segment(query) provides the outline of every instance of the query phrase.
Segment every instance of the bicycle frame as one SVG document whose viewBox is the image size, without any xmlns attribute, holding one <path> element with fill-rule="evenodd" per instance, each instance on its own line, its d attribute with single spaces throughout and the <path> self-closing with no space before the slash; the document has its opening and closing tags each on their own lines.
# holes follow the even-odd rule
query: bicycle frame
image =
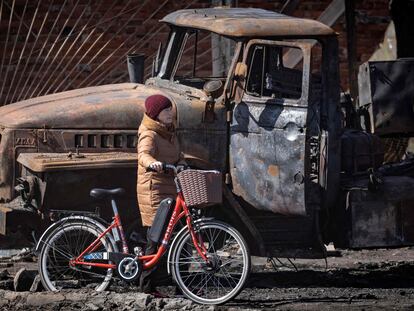
<svg viewBox="0 0 414 311">
<path fill-rule="evenodd" d="M 164 253 L 165 253 L 175 227 L 180 219 L 186 216 L 186 221 L 187 227 L 190 232 L 193 243 L 199 255 L 208 263 L 207 252 L 202 241 L 199 241 L 192 225 L 192 218 L 189 210 L 185 203 L 182 192 L 178 192 L 176 199 L 176 203 L 160 246 L 155 254 L 139 256 L 136 259 L 143 262 L 143 269 L 146 270 L 153 267 L 157 264 Z M 112 206 L 114 210 L 114 219 L 110 226 L 102 233 L 78 256 L 74 259 L 69 261 L 71 266 L 82 265 L 108 269 L 110 268 L 115 269 L 116 265 L 108 263 L 99 263 L 87 262 L 83 260 L 83 256 L 88 253 L 92 252 L 98 248 L 102 244 L 101 239 L 105 237 L 111 230 L 119 230 L 123 250 L 122 253 L 127 254 L 129 253 L 119 214 L 117 210 L 115 201 L 112 199 Z"/>
</svg>

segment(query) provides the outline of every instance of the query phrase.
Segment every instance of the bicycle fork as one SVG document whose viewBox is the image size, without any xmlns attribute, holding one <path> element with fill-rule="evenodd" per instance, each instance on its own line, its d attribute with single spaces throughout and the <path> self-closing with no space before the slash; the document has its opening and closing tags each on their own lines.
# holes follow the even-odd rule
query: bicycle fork
<svg viewBox="0 0 414 311">
<path fill-rule="evenodd" d="M 207 256 L 207 251 L 206 249 L 203 241 L 201 235 L 197 234 L 196 233 L 197 229 L 193 227 L 193 220 L 191 216 L 191 214 L 188 208 L 184 203 L 183 207 L 186 215 L 186 219 L 187 227 L 190 233 L 192 240 L 193 243 L 197 251 L 197 252 L 203 260 L 208 264 L 209 260 Z"/>
</svg>

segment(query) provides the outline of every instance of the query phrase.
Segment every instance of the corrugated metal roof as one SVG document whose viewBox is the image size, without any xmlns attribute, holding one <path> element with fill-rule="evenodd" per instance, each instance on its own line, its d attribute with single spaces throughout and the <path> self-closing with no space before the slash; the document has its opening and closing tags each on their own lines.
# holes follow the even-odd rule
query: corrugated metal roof
<svg viewBox="0 0 414 311">
<path fill-rule="evenodd" d="M 206 9 L 189 9 L 176 11 L 164 17 L 161 21 L 173 25 L 207 30 L 221 35 L 239 37 L 255 37 L 278 36 L 320 36 L 335 35 L 333 29 L 326 25 L 317 21 L 309 19 L 297 18 L 266 10 L 250 8 L 210 8 Z"/>
</svg>

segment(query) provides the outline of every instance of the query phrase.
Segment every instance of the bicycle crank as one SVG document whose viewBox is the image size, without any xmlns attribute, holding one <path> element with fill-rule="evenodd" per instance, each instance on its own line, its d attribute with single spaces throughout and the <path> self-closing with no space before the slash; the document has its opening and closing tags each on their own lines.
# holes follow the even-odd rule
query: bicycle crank
<svg viewBox="0 0 414 311">
<path fill-rule="evenodd" d="M 139 278 L 142 269 L 140 268 L 142 267 L 139 262 L 132 257 L 126 257 L 121 260 L 117 266 L 117 272 L 118 274 L 124 281 L 131 282 Z"/>
<path fill-rule="evenodd" d="M 88 253 L 82 258 L 87 261 L 98 261 L 107 260 L 113 262 L 116 266 L 118 275 L 125 281 L 131 282 L 137 279 L 140 275 L 142 271 L 142 267 L 141 263 L 137 260 L 137 256 L 130 254 L 126 254 L 118 252 L 97 252 L 93 253 Z"/>
</svg>

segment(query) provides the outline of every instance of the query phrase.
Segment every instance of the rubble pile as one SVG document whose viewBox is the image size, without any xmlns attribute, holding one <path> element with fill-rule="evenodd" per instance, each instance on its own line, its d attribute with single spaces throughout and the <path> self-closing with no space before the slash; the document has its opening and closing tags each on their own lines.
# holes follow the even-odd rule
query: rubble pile
<svg viewBox="0 0 414 311">
<path fill-rule="evenodd" d="M 36 257 L 29 248 L 24 248 L 16 254 L 9 256 L 4 256 L 0 257 L 0 290 L 11 290 L 19 292 L 26 291 L 30 291 L 34 292 L 41 291 L 43 288 L 37 270 Z"/>
<path fill-rule="evenodd" d="M 108 310 L 141 310 L 145 309 L 150 310 L 214 310 L 214 307 L 202 306 L 195 304 L 188 299 L 180 298 L 155 298 L 151 295 L 138 292 L 119 293 L 109 292 L 98 292 L 91 290 L 64 291 L 56 293 L 50 292 L 41 292 L 37 293 L 25 292 L 17 292 L 0 290 L 0 310 L 17 310 L 21 309 L 40 310 L 81 310 L 85 311 Z"/>
<path fill-rule="evenodd" d="M 181 297 L 177 298 L 156 298 L 152 295 L 146 294 L 139 292 L 137 287 L 131 286 L 124 286 L 114 283 L 110 291 L 102 292 L 97 292 L 90 289 L 61 291 L 57 293 L 44 291 L 37 269 L 36 257 L 29 248 L 25 248 L 16 254 L 9 256 L 0 257 L 0 310 L 69 310 L 78 309 L 84 311 L 92 311 L 109 309 L 126 311 L 131 310 L 140 310 L 144 309 L 151 310 L 208 310 L 212 308 L 207 306 L 200 306 L 187 299 Z"/>
<path fill-rule="evenodd" d="M 402 249 L 343 250 L 336 252 L 333 257 L 327 257 L 328 265 L 322 260 L 293 260 L 295 268 L 285 259 L 280 259 L 275 267 L 264 258 L 254 257 L 252 271 L 247 286 L 236 299 L 222 306 L 204 306 L 198 305 L 187 299 L 174 295 L 175 286 L 165 286 L 160 288 L 161 293 L 165 293 L 170 298 L 161 298 L 139 292 L 137 287 L 115 280 L 108 291 L 98 292 L 91 289 L 80 289 L 55 292 L 48 292 L 43 290 L 37 271 L 36 258 L 27 248 L 6 257 L 0 257 L 0 311 L 21 310 L 40 310 L 44 311 L 59 310 L 79 310 L 83 311 L 112 310 L 221 310 L 307 310 L 314 311 L 338 309 L 343 310 L 374 310 L 383 309 L 414 310 L 414 261 L 414 247 L 400 248 Z"/>
</svg>

